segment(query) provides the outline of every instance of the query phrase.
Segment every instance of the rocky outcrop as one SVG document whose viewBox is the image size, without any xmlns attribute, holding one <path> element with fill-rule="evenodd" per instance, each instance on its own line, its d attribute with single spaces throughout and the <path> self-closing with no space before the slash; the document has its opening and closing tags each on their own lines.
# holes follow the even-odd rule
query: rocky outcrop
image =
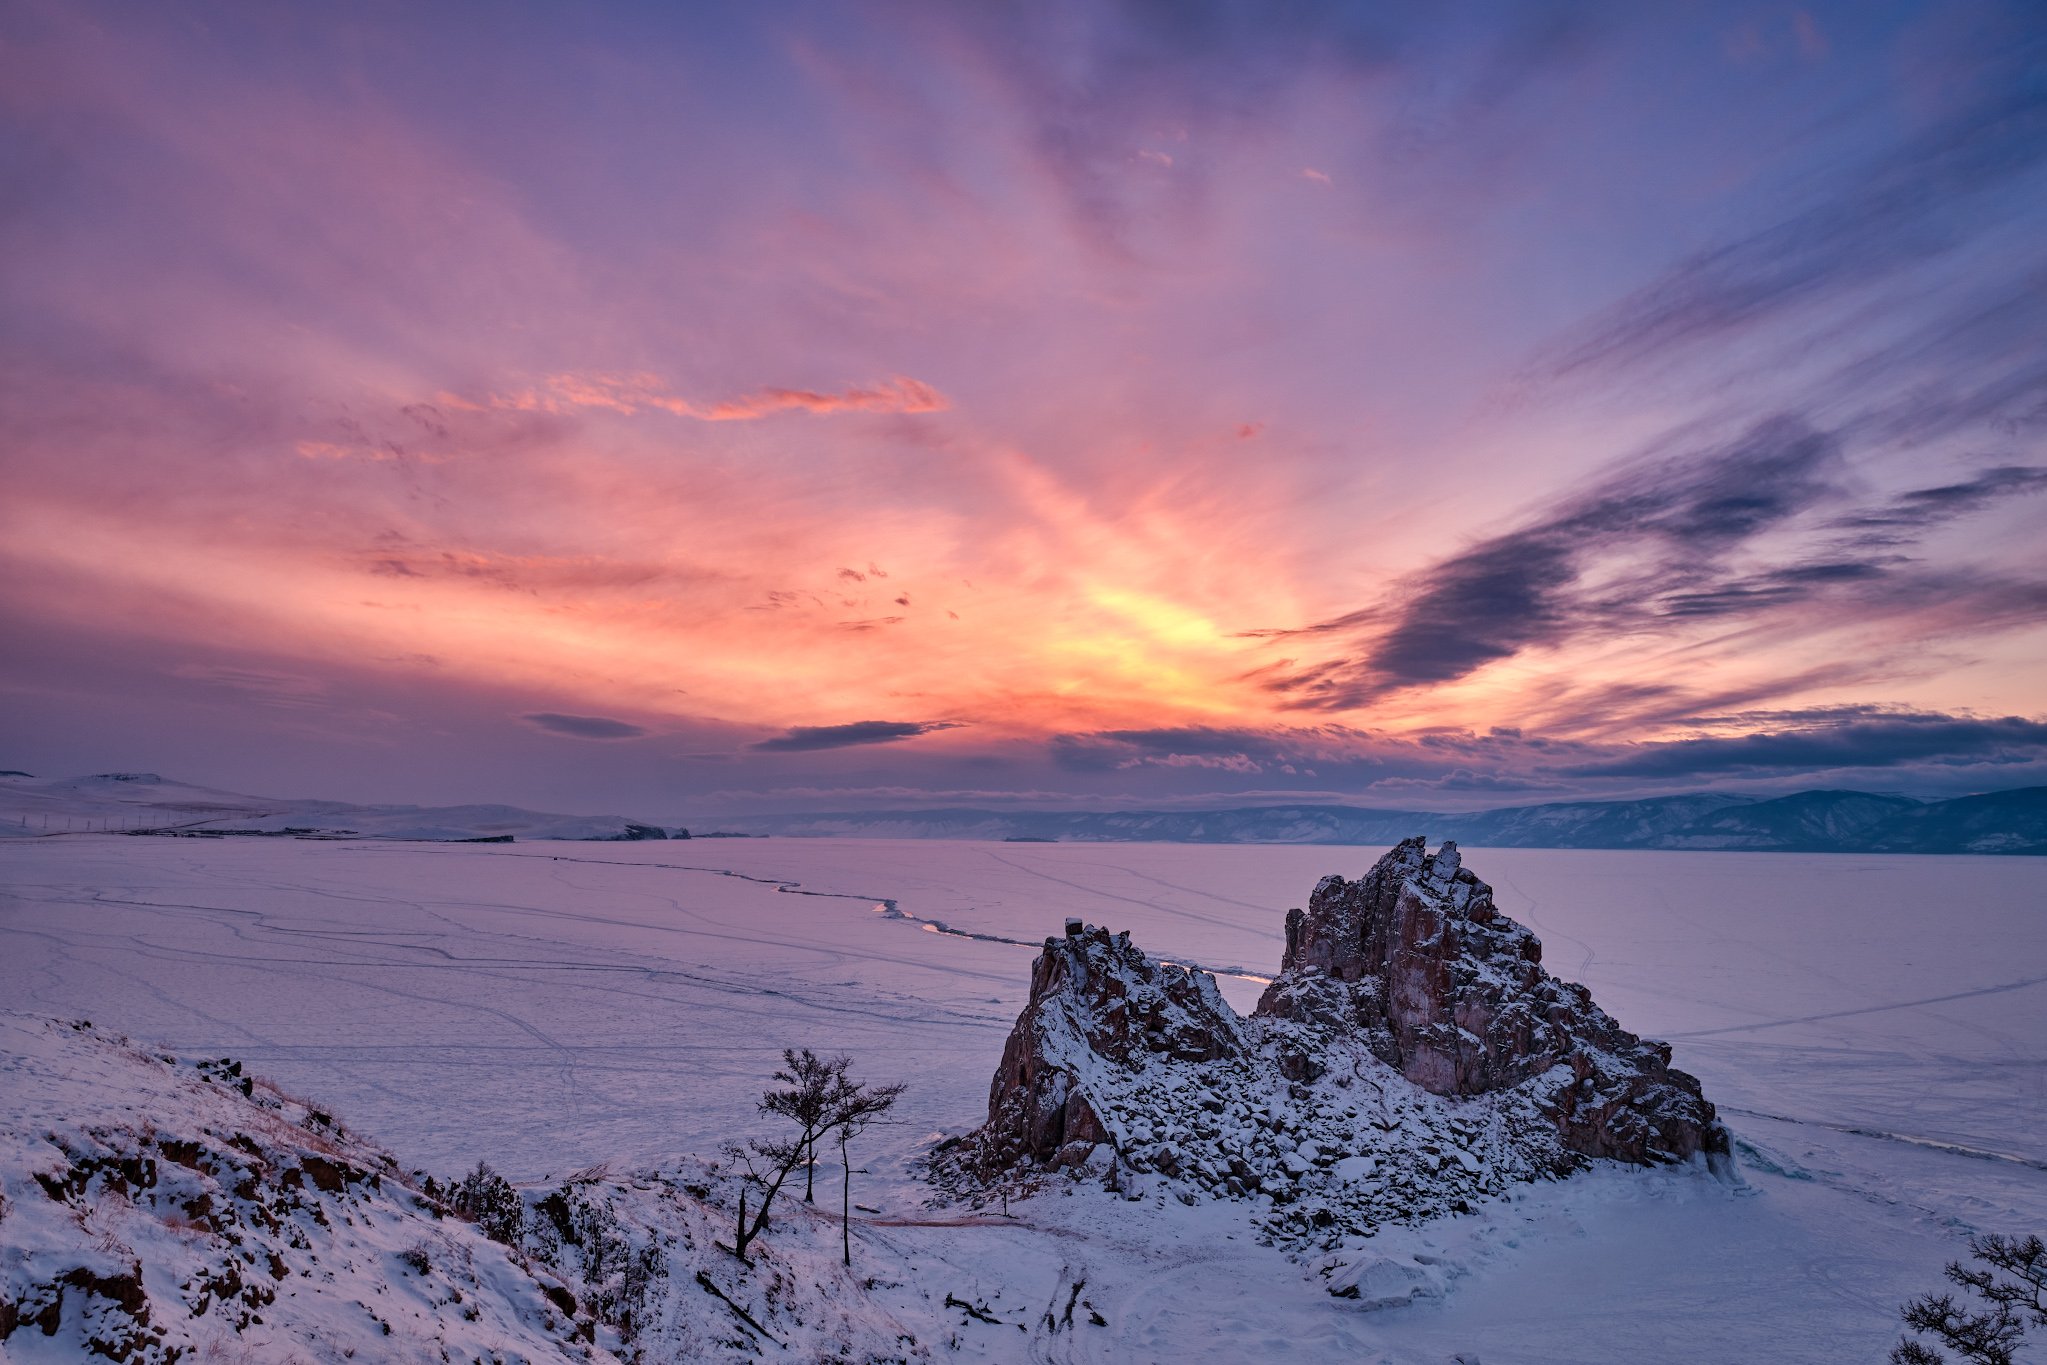
<svg viewBox="0 0 2047 1365">
<path fill-rule="evenodd" d="M 1655 1165 L 1726 1150 L 1726 1137 L 1695 1079 L 1671 1066 L 1669 1047 L 1628 1034 L 1578 986 L 1547 974 L 1536 936 L 1498 911 L 1489 887 L 1464 868 L 1453 843 L 1431 855 L 1420 838 L 1392 848 L 1363 878 L 1325 877 L 1304 909 L 1288 912 L 1283 966 L 1248 1020 L 1231 1011 L 1209 974 L 1151 960 L 1123 935 L 1071 921 L 1063 938 L 1047 940 L 991 1088 L 987 1124 L 933 1167 L 954 1185 L 989 1187 L 1020 1171 L 1104 1166 L 1108 1182 L 1125 1192 L 1161 1178 L 1181 1196 L 1260 1197 L 1276 1210 L 1272 1229 L 1294 1237 L 1427 1218 L 1522 1180 L 1560 1174 L 1592 1157 Z"/>
<path fill-rule="evenodd" d="M 1236 1054 L 1243 1049 L 1237 1017 L 1220 995 L 1211 975 L 1152 960 L 1127 938 L 1071 920 L 1063 939 L 1048 938 L 1032 972 L 1031 1001 L 1007 1040 L 1001 1065 L 991 1083 L 989 1129 L 1009 1144 L 1003 1155 L 1048 1160 L 1070 1148 L 1069 1157 L 1121 1137 L 1106 1124 L 1088 1097 L 1101 1088 L 1099 1072 L 1106 1065 L 1133 1071 L 1153 1057 L 1199 1062 Z"/>
<path fill-rule="evenodd" d="M 1566 1147 L 1586 1155 L 1646 1163 L 1684 1159 L 1716 1143 L 1715 1113 L 1694 1077 L 1672 1068 L 1668 1045 L 1644 1041 L 1621 1027 L 1578 985 L 1558 980 L 1541 968 L 1541 945 L 1532 933 L 1497 910 L 1490 887 L 1465 868 L 1453 842 L 1431 855 L 1419 837 L 1391 849 L 1362 879 L 1326 878 L 1315 888 L 1306 911 L 1289 911 L 1282 971 L 1261 1000 L 1256 1013 L 1363 1036 L 1374 1054 L 1416 1084 L 1438 1095 L 1470 1097 L 1515 1087 L 1568 1067 L 1569 1083 L 1552 1086 L 1554 1118 Z"/>
</svg>

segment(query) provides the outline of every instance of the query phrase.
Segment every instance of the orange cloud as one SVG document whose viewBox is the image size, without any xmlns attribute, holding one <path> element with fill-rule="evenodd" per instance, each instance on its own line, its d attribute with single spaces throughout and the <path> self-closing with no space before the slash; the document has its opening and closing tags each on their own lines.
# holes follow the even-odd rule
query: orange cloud
<svg viewBox="0 0 2047 1365">
<path fill-rule="evenodd" d="M 947 410 L 951 404 L 933 385 L 900 375 L 868 386 L 854 387 L 835 393 L 773 386 L 706 404 L 670 394 L 658 376 L 646 373 L 619 375 L 562 373 L 548 377 L 545 388 L 492 398 L 493 405 L 510 409 L 559 413 L 580 408 L 604 409 L 629 416 L 645 410 L 659 410 L 690 419 L 709 422 L 750 421 L 782 412 L 796 411 L 824 415 L 846 412 L 921 414 Z"/>
</svg>

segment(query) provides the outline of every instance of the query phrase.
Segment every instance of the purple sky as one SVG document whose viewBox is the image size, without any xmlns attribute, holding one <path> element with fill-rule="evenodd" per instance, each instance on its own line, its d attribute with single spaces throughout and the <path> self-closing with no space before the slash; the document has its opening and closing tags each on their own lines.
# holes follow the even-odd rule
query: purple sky
<svg viewBox="0 0 2047 1365">
<path fill-rule="evenodd" d="M 2036 4 L 1619 4 L 105 5 L 25 1 L 0 11 L 0 375 L 0 765 L 55 776 L 121 767 L 261 793 L 617 810 L 683 821 L 750 809 L 1009 800 L 1150 804 L 1276 794 L 1438 808 L 1653 791 L 1848 786 L 1936 795 L 2047 782 L 2047 10 Z"/>
</svg>

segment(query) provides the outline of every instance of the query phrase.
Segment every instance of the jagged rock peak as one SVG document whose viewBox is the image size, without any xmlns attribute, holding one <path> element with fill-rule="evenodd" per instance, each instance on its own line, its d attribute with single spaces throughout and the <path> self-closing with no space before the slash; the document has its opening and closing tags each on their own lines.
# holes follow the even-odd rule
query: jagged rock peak
<svg viewBox="0 0 2047 1365">
<path fill-rule="evenodd" d="M 1242 1050 L 1240 1021 L 1221 996 L 1211 975 L 1152 959 L 1130 943 L 1129 936 L 1069 920 L 1064 938 L 1049 938 L 1033 967 L 1030 998 L 1007 1042 L 1001 1064 L 991 1084 L 988 1131 L 1004 1135 L 1013 1154 L 1044 1160 L 1077 1143 L 1079 1150 L 1119 1139 L 1088 1099 L 1104 1063 L 1133 1070 L 1155 1055 L 1185 1061 L 1208 1061 Z"/>
<path fill-rule="evenodd" d="M 1572 1074 L 1553 1102 L 1560 1135 L 1572 1151 L 1639 1162 L 1681 1159 L 1719 1144 L 1715 1113 L 1691 1075 L 1671 1068 L 1669 1047 L 1630 1034 L 1593 1002 L 1586 988 L 1551 977 L 1542 967 L 1539 939 L 1495 908 L 1491 888 L 1466 869 L 1453 842 L 1430 855 L 1422 838 L 1401 842 L 1356 882 L 1329 876 L 1316 886 L 1306 912 L 1289 911 L 1282 973 L 1265 992 L 1256 1013 L 1322 1029 L 1360 1032 L 1376 1055 L 1432 1094 L 1474 1096 L 1522 1085 L 1568 1065 Z"/>
<path fill-rule="evenodd" d="M 1351 982 L 1375 970 L 1389 955 L 1388 935 L 1394 926 L 1396 901 L 1409 880 L 1415 881 L 1435 899 L 1447 900 L 1454 911 L 1478 924 L 1495 918 L 1491 888 L 1463 867 L 1455 842 L 1445 842 L 1435 855 L 1428 854 L 1424 838 L 1417 836 L 1401 842 L 1381 858 L 1367 874 L 1353 882 L 1333 874 L 1322 879 L 1312 893 L 1308 911 L 1288 911 L 1282 974 L 1311 969 Z M 1540 961 L 1540 945 L 1528 935 L 1530 961 Z"/>
</svg>

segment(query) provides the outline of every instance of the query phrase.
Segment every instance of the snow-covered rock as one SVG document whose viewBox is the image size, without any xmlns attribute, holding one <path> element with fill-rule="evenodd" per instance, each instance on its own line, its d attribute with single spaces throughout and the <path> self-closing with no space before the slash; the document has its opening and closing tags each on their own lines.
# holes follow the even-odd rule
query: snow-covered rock
<svg viewBox="0 0 2047 1365">
<path fill-rule="evenodd" d="M 1064 938 L 1048 939 L 991 1087 L 987 1124 L 932 1157 L 938 1185 L 969 1198 L 1042 1183 L 1051 1171 L 1095 1172 L 1124 1194 L 1162 1180 L 1179 1197 L 1253 1200 L 1272 1238 L 1304 1247 L 1461 1210 L 1518 1182 L 1567 1174 L 1592 1156 L 1656 1165 L 1725 1149 L 1726 1137 L 1694 1079 L 1670 1067 L 1668 1048 L 1627 1034 L 1579 988 L 1544 972 L 1535 936 L 1494 909 L 1490 889 L 1462 868 L 1454 844 L 1431 856 L 1419 839 L 1396 846 L 1362 879 L 1324 878 L 1306 910 L 1289 912 L 1284 967 L 1248 1020 L 1231 1011 L 1208 974 L 1152 960 L 1122 935 L 1072 922 Z"/>
<path fill-rule="evenodd" d="M 1109 1140 L 1120 1148 L 1153 1140 L 1153 1126 L 1135 1118 L 1136 1127 L 1109 1128 L 1087 1097 L 1101 1087 L 1096 1072 L 1104 1066 L 1140 1069 L 1151 1056 L 1198 1063 L 1241 1051 L 1236 1018 L 1208 974 L 1152 960 L 1123 936 L 1071 921 L 1064 940 L 1050 939 L 1033 968 L 1031 1000 L 1009 1039 L 990 1093 L 990 1126 L 1011 1136 L 1022 1152 L 1043 1161 L 1072 1147 L 1075 1160 L 1090 1146 Z"/>
</svg>

